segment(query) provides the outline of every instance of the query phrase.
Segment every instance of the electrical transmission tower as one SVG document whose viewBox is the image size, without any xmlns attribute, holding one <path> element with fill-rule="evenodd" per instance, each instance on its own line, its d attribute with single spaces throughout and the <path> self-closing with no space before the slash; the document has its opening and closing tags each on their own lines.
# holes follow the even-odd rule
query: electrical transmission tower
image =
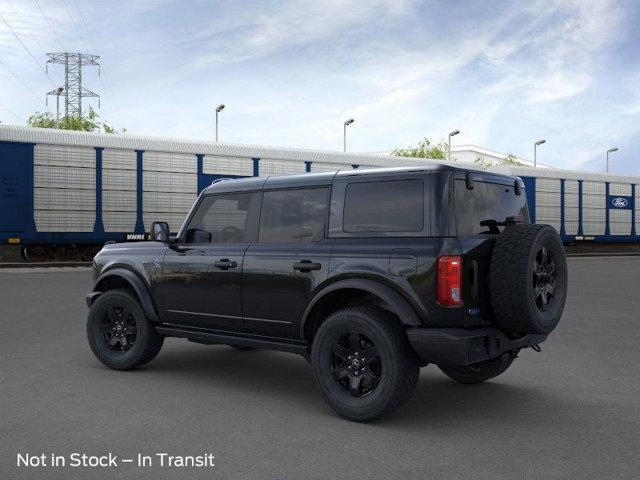
<svg viewBox="0 0 640 480">
<path fill-rule="evenodd" d="M 99 66 L 98 60 L 100 56 L 78 53 L 64 53 L 48 53 L 47 68 L 49 63 L 56 64 L 61 64 L 65 66 L 65 84 L 62 92 L 58 89 L 51 91 L 46 95 L 57 95 L 58 97 L 63 93 L 65 97 L 65 116 L 71 116 L 82 117 L 82 99 L 86 97 L 93 97 L 98 98 L 98 106 L 100 106 L 100 100 L 99 95 L 82 86 L 82 68 L 86 66 Z M 100 69 L 98 69 L 98 76 L 100 73 Z"/>
</svg>

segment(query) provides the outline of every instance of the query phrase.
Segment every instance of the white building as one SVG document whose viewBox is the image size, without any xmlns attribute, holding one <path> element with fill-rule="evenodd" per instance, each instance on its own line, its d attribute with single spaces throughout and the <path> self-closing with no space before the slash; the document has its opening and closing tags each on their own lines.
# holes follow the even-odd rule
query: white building
<svg viewBox="0 0 640 480">
<path fill-rule="evenodd" d="M 506 158 L 509 154 L 500 152 L 486 148 L 471 144 L 463 145 L 452 145 L 451 150 L 451 160 L 465 163 L 476 164 L 478 159 L 480 160 L 480 166 L 485 167 L 496 165 L 500 165 L 501 161 Z M 525 167 L 534 167 L 533 161 L 516 156 L 517 161 Z M 380 152 L 371 152 L 371 154 L 378 155 L 391 155 L 392 151 L 384 151 Z M 538 162 L 536 167 L 546 169 L 555 168 Z"/>
<path fill-rule="evenodd" d="M 451 148 L 451 154 L 452 160 L 469 163 L 474 163 L 478 158 L 485 164 L 499 164 L 508 154 L 471 144 L 464 145 L 453 145 Z M 533 166 L 533 161 L 517 157 L 517 161 L 524 166 Z M 547 165 L 542 164 L 538 161 L 537 166 L 539 168 L 554 168 Z"/>
</svg>

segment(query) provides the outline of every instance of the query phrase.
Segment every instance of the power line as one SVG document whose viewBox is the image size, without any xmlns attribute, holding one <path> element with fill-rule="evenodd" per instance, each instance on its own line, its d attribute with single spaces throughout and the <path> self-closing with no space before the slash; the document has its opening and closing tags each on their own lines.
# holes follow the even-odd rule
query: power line
<svg viewBox="0 0 640 480">
<path fill-rule="evenodd" d="M 23 85 L 25 89 L 29 91 L 40 103 L 45 103 L 41 100 L 43 99 L 37 95 L 19 76 L 5 63 L 0 59 L 0 64 L 4 66 L 7 71 L 17 80 Z"/>
<path fill-rule="evenodd" d="M 104 67 L 101 70 L 104 76 L 104 83 L 101 78 L 103 77 L 99 76 L 99 80 L 107 94 L 106 99 L 112 110 L 118 118 L 121 127 L 124 127 L 124 121 L 119 108 Z M 81 8 L 77 0 L 73 0 L 77 9 L 83 26 L 87 33 L 87 36 L 93 48 L 97 52 L 96 44 L 85 19 Z"/>
<path fill-rule="evenodd" d="M 52 25 L 49 19 L 40 5 L 38 1 L 39 0 L 34 0 L 34 1 L 38 7 L 41 13 L 45 19 L 53 35 L 56 39 L 61 47 L 62 51 L 67 51 L 57 34 Z"/>
<path fill-rule="evenodd" d="M 68 14 L 74 29 L 78 35 L 79 39 L 83 46 L 85 51 L 89 51 L 90 50 L 84 40 L 82 34 L 77 26 L 75 18 L 68 6 L 66 0 L 62 0 L 62 2 Z"/>
<path fill-rule="evenodd" d="M 87 32 L 89 40 L 93 44 L 91 45 L 95 48 L 96 45 L 93 39 L 91 32 L 88 27 L 81 9 L 79 4 L 77 0 L 73 0 L 79 13 L 82 22 Z"/>
<path fill-rule="evenodd" d="M 35 57 L 24 43 L 6 20 L 2 14 L 0 14 L 0 18 L 5 24 L 18 41 L 31 57 L 38 67 L 42 70 L 46 77 L 47 77 L 54 87 L 57 87 L 56 83 L 49 76 L 45 69 L 43 68 Z"/>
<path fill-rule="evenodd" d="M 1 108 L 12 115 L 20 121 L 24 121 L 24 119 L 14 112 L 6 107 L 0 104 L 0 108 Z"/>
<path fill-rule="evenodd" d="M 43 47 L 30 28 L 29 28 L 17 9 L 14 6 L 10 0 L 6 0 L 13 12 L 15 14 L 25 30 L 27 31 L 32 39 L 36 44 L 41 52 L 44 54 L 47 50 Z M 63 81 L 62 77 L 59 81 Z"/>
</svg>

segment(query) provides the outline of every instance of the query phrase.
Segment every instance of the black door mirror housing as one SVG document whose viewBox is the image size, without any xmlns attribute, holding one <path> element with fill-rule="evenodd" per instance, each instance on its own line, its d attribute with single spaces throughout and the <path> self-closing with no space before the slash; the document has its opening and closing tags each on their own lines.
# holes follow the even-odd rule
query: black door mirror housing
<svg viewBox="0 0 640 480">
<path fill-rule="evenodd" d="M 151 230 L 151 240 L 155 241 L 159 241 L 165 243 L 169 243 L 170 237 L 169 226 L 167 222 L 153 222 Z"/>
</svg>

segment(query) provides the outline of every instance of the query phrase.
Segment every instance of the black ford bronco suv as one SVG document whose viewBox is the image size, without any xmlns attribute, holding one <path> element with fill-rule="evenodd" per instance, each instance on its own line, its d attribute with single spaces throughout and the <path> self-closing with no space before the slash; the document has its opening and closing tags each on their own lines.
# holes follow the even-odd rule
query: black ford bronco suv
<svg viewBox="0 0 640 480">
<path fill-rule="evenodd" d="M 477 383 L 497 376 L 507 369 L 523 347 L 536 348 L 557 325 L 563 310 L 567 291 L 567 268 L 563 246 L 557 232 L 548 225 L 530 225 L 524 185 L 519 178 L 441 165 L 426 165 L 420 168 L 356 170 L 293 176 L 261 177 L 217 181 L 202 192 L 176 237 L 170 237 L 167 223 L 154 222 L 149 242 L 107 244 L 94 259 L 95 286 L 86 299 L 90 308 L 86 332 L 92 351 L 105 366 L 123 371 L 145 364 L 159 353 L 165 337 L 180 337 L 204 344 L 226 344 L 240 349 L 259 348 L 299 353 L 309 360 L 321 395 L 336 412 L 352 420 L 367 421 L 393 411 L 410 398 L 416 387 L 420 367 L 433 364 L 449 377 L 463 383 Z"/>
</svg>

